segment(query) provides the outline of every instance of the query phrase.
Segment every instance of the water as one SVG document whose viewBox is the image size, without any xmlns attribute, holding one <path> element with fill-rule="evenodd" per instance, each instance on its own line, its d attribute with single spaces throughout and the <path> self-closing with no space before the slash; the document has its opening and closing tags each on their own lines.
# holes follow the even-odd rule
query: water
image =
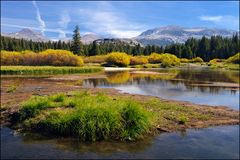
<svg viewBox="0 0 240 160">
<path fill-rule="evenodd" d="M 195 130 L 191 129 L 181 133 L 166 133 L 153 137 L 149 137 L 137 142 L 100 142 L 88 144 L 80 143 L 75 140 L 63 139 L 48 139 L 36 136 L 27 136 L 13 134 L 12 130 L 8 128 L 1 128 L 1 159 L 10 158 L 8 159 L 23 158 L 45 158 L 49 159 L 58 158 L 62 159 L 67 158 L 75 159 L 80 158 L 147 158 L 155 159 L 165 158 L 205 158 L 228 159 L 232 158 L 239 159 L 239 126 L 224 126 Z"/>
<path fill-rule="evenodd" d="M 227 106 L 239 110 L 239 91 L 237 88 L 220 86 L 209 86 L 209 85 L 219 84 L 220 83 L 224 85 L 232 84 L 237 85 L 239 82 L 239 72 L 229 71 L 223 71 L 221 72 L 213 70 L 199 69 L 193 69 L 171 70 L 163 70 L 154 70 L 162 74 L 146 74 L 134 72 L 125 71 L 121 72 L 107 72 L 107 79 L 88 79 L 84 81 L 84 85 L 87 86 L 108 88 L 108 87 L 117 89 L 122 92 L 136 94 L 149 95 L 156 96 L 161 98 L 192 102 L 198 104 L 203 104 L 217 106 Z"/>
<path fill-rule="evenodd" d="M 38 135 L 28 135 L 16 134 L 16 132 L 6 127 L 1 128 L 1 159 L 30 158 L 62 159 L 65 158 L 75 159 L 80 158 L 102 158 L 127 158 L 125 159 L 134 158 L 158 158 L 184 158 L 231 159 L 239 159 L 239 125 L 232 126 L 222 126 L 203 129 L 198 130 L 190 129 L 185 132 L 165 133 L 152 137 L 147 137 L 140 141 L 134 142 L 117 142 L 111 141 L 107 142 L 87 143 L 81 143 L 74 139 L 69 139 L 63 138 L 57 139 L 42 137 Z M 239 110 L 239 90 L 233 87 L 213 86 L 205 86 L 201 84 L 227 83 L 235 85 L 239 83 L 239 72 L 229 71 L 224 71 L 189 69 L 176 70 L 156 69 L 160 74 L 145 74 L 133 71 L 115 72 L 106 72 L 106 78 L 98 78 L 88 79 L 83 81 L 83 86 L 88 87 L 110 87 L 118 89 L 123 92 L 140 94 L 157 96 L 162 98 L 188 101 L 199 104 L 218 105 L 224 105 Z M 73 83 L 70 81 L 64 81 L 60 80 L 56 81 L 47 79 L 48 76 L 35 78 L 36 77 L 16 77 L 1 78 L 4 87 L 6 83 L 15 83 L 20 84 L 21 89 L 18 94 L 31 93 L 41 88 L 42 92 L 49 90 L 49 88 L 53 89 L 65 83 Z"/>
</svg>

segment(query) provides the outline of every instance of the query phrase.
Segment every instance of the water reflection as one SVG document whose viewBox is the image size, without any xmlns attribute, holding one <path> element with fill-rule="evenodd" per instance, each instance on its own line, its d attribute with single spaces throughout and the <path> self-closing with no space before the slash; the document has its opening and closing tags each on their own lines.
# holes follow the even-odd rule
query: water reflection
<svg viewBox="0 0 240 160">
<path fill-rule="evenodd" d="M 128 158 L 159 158 L 206 158 L 210 159 L 215 158 L 228 159 L 230 158 L 239 159 L 239 125 L 227 126 L 216 127 L 198 130 L 187 130 L 186 132 L 178 133 L 166 133 L 153 137 L 149 137 L 137 142 L 109 142 L 83 143 L 73 139 L 45 139 L 47 138 L 31 135 L 14 135 L 11 129 L 7 128 L 1 128 L 1 158 L 39 158 L 59 158 L 63 159 L 66 158 L 76 159 L 85 158 Z"/>
<path fill-rule="evenodd" d="M 225 71 L 205 70 L 193 69 L 171 70 L 173 69 L 168 70 L 154 70 L 155 72 L 157 74 L 153 74 L 154 72 L 136 72 L 132 71 L 112 72 L 106 72 L 107 78 L 105 79 L 88 79 L 83 82 L 83 85 L 89 87 L 110 87 L 118 89 L 124 92 L 136 94 L 150 95 L 157 96 L 162 98 L 178 100 L 190 101 L 195 103 L 213 105 L 222 105 L 231 107 L 237 109 L 239 108 L 239 98 L 238 100 L 239 92 L 238 84 L 239 80 L 239 72 L 231 71 Z M 223 86 L 225 85 L 231 85 L 229 86 Z M 217 86 L 214 82 L 216 82 Z"/>
</svg>

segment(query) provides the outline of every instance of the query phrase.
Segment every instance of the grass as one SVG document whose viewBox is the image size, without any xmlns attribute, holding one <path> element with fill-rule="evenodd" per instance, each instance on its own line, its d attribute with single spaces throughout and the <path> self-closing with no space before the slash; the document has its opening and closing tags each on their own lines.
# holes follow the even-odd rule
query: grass
<svg viewBox="0 0 240 160">
<path fill-rule="evenodd" d="M 28 100 L 21 104 L 21 109 L 13 118 L 22 125 L 24 129 L 46 135 L 65 137 L 75 137 L 82 141 L 97 141 L 110 139 L 115 140 L 136 140 L 145 136 L 145 135 L 154 133 L 158 127 L 162 128 L 166 128 L 170 130 L 177 130 L 184 126 L 190 125 L 199 121 L 206 121 L 212 118 L 213 115 L 209 112 L 203 113 L 191 107 L 182 106 L 171 102 L 164 102 L 156 98 L 148 99 L 134 99 L 122 96 L 110 96 L 100 93 L 91 94 L 86 91 L 78 92 L 61 93 L 47 96 L 33 96 Z"/>
<path fill-rule="evenodd" d="M 61 67 L 49 66 L 1 66 L 1 74 L 4 75 L 18 75 L 25 74 L 29 75 L 44 74 L 60 74 L 85 73 L 90 73 L 99 72 L 103 70 L 101 67 L 71 67 L 65 66 Z"/>
<path fill-rule="evenodd" d="M 207 64 L 209 65 L 211 69 L 221 69 L 236 70 L 240 70 L 240 65 L 239 64 L 225 63 L 222 62 L 220 63 L 221 62 L 214 64 Z"/>
<path fill-rule="evenodd" d="M 150 114 L 138 103 L 129 99 L 114 99 L 101 93 L 96 95 L 92 95 L 87 92 L 73 92 L 69 95 L 61 93 L 45 97 L 34 97 L 23 103 L 19 113 L 19 121 L 23 122 L 24 126 L 30 130 L 49 135 L 62 136 L 72 136 L 77 138 L 82 141 L 96 141 L 109 139 L 133 140 L 142 136 L 151 126 Z"/>
<path fill-rule="evenodd" d="M 188 125 L 188 123 L 192 122 L 209 120 L 212 116 L 210 113 L 205 113 L 204 115 L 198 111 L 194 109 L 189 107 L 185 107 L 174 103 L 168 102 L 164 102 L 156 98 L 147 101 L 146 100 L 142 102 L 142 105 L 153 114 L 154 119 L 153 120 L 153 125 L 162 128 L 167 128 L 171 130 L 173 126 L 173 130 L 177 130 L 178 129 L 178 125 Z"/>
</svg>

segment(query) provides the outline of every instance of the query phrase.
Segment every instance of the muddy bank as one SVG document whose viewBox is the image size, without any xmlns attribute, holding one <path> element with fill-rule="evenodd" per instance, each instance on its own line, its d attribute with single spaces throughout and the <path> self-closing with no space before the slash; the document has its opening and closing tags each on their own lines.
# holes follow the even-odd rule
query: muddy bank
<svg viewBox="0 0 240 160">
<path fill-rule="evenodd" d="M 107 94 L 116 98 L 121 97 L 126 97 L 135 99 L 143 104 L 147 101 L 153 99 L 160 99 L 160 103 L 173 104 L 186 108 L 190 109 L 199 116 L 203 115 L 210 115 L 210 118 L 202 119 L 194 118 L 190 119 L 184 124 L 179 124 L 179 122 L 168 117 L 168 111 L 165 116 L 163 112 L 158 116 L 163 115 L 166 117 L 159 117 L 159 121 L 157 121 L 155 125 L 155 129 L 162 132 L 170 132 L 180 130 L 184 130 L 190 128 L 202 128 L 211 126 L 222 125 L 226 125 L 239 124 L 239 111 L 234 110 L 227 107 L 221 106 L 211 106 L 194 104 L 189 102 L 180 101 L 168 100 L 161 99 L 157 97 L 123 93 L 121 93 L 115 89 L 99 88 L 86 88 L 81 86 L 81 80 L 89 78 L 105 78 L 105 75 L 97 74 L 93 75 L 69 75 L 48 77 L 36 79 L 37 78 L 25 78 L 23 82 L 21 78 L 17 79 L 19 80 L 5 79 L 1 81 L 1 125 L 5 125 L 9 124 L 9 115 L 19 110 L 21 102 L 22 102 L 34 95 L 44 96 L 60 92 L 79 91 L 83 91 L 85 90 L 91 93 L 103 92 Z M 8 88 L 13 84 L 17 86 L 15 91 L 11 93 L 7 92 Z M 158 113 L 162 112 L 157 109 L 145 107 L 150 111 Z"/>
</svg>

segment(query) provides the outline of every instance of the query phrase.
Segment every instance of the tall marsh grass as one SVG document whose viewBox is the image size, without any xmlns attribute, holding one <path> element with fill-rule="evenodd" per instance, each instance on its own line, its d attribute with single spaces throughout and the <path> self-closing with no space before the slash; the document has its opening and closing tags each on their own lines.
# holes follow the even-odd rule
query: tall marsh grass
<svg viewBox="0 0 240 160">
<path fill-rule="evenodd" d="M 94 95 L 92 95 L 87 92 L 73 92 L 69 95 L 60 93 L 55 95 L 44 97 L 33 97 L 24 103 L 23 103 L 19 113 L 20 113 L 20 121 L 24 122 L 25 127 L 33 131 L 49 135 L 62 136 L 72 136 L 77 138 L 82 141 L 96 141 L 109 139 L 128 140 L 133 140 L 140 137 L 150 129 L 151 125 L 149 114 L 146 110 L 142 108 L 141 104 L 129 99 L 114 99 L 101 93 Z"/>
<path fill-rule="evenodd" d="M 24 74 L 28 75 L 43 74 L 62 74 L 79 73 L 90 73 L 99 72 L 103 70 L 101 67 L 70 67 L 66 66 L 62 67 L 48 66 L 1 66 L 1 74 L 4 75 L 19 75 Z"/>
</svg>

